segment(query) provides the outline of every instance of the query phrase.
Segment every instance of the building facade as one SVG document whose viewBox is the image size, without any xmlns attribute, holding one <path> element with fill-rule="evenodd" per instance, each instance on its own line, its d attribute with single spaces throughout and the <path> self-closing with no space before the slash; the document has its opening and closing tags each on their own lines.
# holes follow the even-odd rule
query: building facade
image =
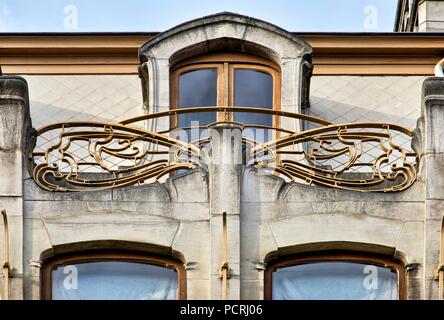
<svg viewBox="0 0 444 320">
<path fill-rule="evenodd" d="M 444 2 L 439 0 L 398 0 L 397 10 L 394 27 L 394 31 L 401 32 L 442 32 L 444 29 Z"/>
<path fill-rule="evenodd" d="M 4 219 L 2 225 L 3 299 L 176 299 L 443 299 L 443 159 L 444 79 L 433 76 L 435 65 L 442 57 L 443 34 L 294 34 L 266 22 L 232 13 L 222 13 L 190 21 L 159 34 L 0 35 L 2 50 L 0 61 L 4 75 L 0 76 L 0 205 Z"/>
</svg>

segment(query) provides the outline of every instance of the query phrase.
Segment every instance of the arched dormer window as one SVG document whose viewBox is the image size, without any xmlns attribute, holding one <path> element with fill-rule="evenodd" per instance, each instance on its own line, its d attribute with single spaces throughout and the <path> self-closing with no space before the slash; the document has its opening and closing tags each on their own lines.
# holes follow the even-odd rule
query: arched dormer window
<svg viewBox="0 0 444 320">
<path fill-rule="evenodd" d="M 144 104 L 147 113 L 168 111 L 173 108 L 191 106 L 198 107 L 204 104 L 208 106 L 258 106 L 262 108 L 279 108 L 280 111 L 301 113 L 302 109 L 308 106 L 309 85 L 312 67 L 311 62 L 312 49 L 307 43 L 295 35 L 276 26 L 254 18 L 227 12 L 223 12 L 184 23 L 162 33 L 143 44 L 139 50 L 140 67 L 139 72 L 142 82 Z M 193 113 L 189 116 L 183 115 L 169 119 L 156 120 L 147 124 L 150 130 L 154 129 L 158 132 L 166 132 L 180 124 L 188 125 L 197 114 Z M 254 122 L 258 125 L 263 124 L 278 123 L 271 115 L 255 115 L 254 119 L 248 115 L 232 112 L 225 114 L 226 118 L 243 123 Z M 282 119 L 278 127 L 297 132 L 302 131 L 302 122 L 291 119 Z M 225 115 L 217 114 L 202 114 L 196 119 L 204 124 L 213 122 Z M 254 134 L 256 130 L 244 130 L 244 135 Z M 201 83 L 205 83 L 203 91 Z"/>
<path fill-rule="evenodd" d="M 263 58 L 247 54 L 230 52 L 228 53 L 215 53 L 202 55 L 180 62 L 173 66 L 171 76 L 172 82 L 171 99 L 173 108 L 193 108 L 219 106 L 229 107 L 227 112 L 207 112 L 188 114 L 180 114 L 172 119 L 172 128 L 187 128 L 198 125 L 204 126 L 217 122 L 233 122 L 245 125 L 244 134 L 249 139 L 262 142 L 271 140 L 277 133 L 273 128 L 279 127 L 278 117 L 267 114 L 236 112 L 236 107 L 251 107 L 255 108 L 280 110 L 280 67 L 273 62 Z"/>
<path fill-rule="evenodd" d="M 265 272 L 265 290 L 264 295 L 265 299 L 282 300 L 389 300 L 406 299 L 406 271 L 403 263 L 381 255 L 367 254 L 345 251 L 331 251 L 296 255 L 278 259 L 269 263 Z"/>
</svg>

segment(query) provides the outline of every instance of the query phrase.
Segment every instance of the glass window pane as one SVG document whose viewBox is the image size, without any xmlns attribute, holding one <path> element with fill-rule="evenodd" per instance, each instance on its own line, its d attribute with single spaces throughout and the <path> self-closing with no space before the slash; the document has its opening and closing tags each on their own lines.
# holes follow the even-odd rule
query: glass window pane
<svg viewBox="0 0 444 320">
<path fill-rule="evenodd" d="M 159 266 L 140 263 L 111 261 L 102 261 L 98 262 L 82 263 L 58 267 L 52 271 L 52 299 L 57 300 L 172 300 L 177 298 L 178 282 L 177 271 Z"/>
<path fill-rule="evenodd" d="M 273 109 L 273 79 L 271 75 L 267 73 L 255 70 L 247 69 L 235 69 L 234 74 L 234 105 L 244 107 L 253 107 L 258 108 Z M 246 124 L 251 124 L 272 126 L 273 117 L 270 115 L 265 115 L 250 113 L 246 113 L 236 112 L 234 120 Z M 272 138 L 272 134 L 271 130 L 256 129 L 252 130 L 245 130 L 244 135 L 257 141 L 267 141 Z"/>
<path fill-rule="evenodd" d="M 394 300 L 398 299 L 397 274 L 390 269 L 376 266 L 357 263 L 337 262 L 325 262 L 321 263 L 316 263 L 297 265 L 276 270 L 273 274 L 272 296 L 274 300 Z"/>
<path fill-rule="evenodd" d="M 178 108 L 205 107 L 217 106 L 217 69 L 212 68 L 190 71 L 179 76 L 179 91 Z M 206 125 L 216 121 L 217 117 L 215 112 L 207 112 L 203 113 L 182 114 L 178 116 L 178 124 L 179 128 L 194 126 L 199 125 L 199 126 Z M 195 139 L 199 137 L 192 137 Z"/>
</svg>

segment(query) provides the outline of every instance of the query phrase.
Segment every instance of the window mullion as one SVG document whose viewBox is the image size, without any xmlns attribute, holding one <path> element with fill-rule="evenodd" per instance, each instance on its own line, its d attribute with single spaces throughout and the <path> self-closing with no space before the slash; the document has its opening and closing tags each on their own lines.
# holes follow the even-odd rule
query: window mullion
<svg viewBox="0 0 444 320">
<path fill-rule="evenodd" d="M 232 96 L 231 92 L 232 88 L 231 83 L 231 77 L 230 66 L 228 62 L 225 62 L 223 67 L 224 69 L 225 78 L 224 85 L 224 106 L 232 106 Z M 231 112 L 227 111 L 225 111 L 223 115 L 223 120 L 226 121 L 233 121 L 233 117 Z"/>
</svg>

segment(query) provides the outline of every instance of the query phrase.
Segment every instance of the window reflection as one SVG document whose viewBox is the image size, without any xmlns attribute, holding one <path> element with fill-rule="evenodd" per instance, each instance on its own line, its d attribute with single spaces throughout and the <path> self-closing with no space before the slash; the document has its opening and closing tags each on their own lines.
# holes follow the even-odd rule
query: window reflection
<svg viewBox="0 0 444 320">
<path fill-rule="evenodd" d="M 320 263 L 315 263 L 296 265 L 278 269 L 273 273 L 272 298 L 275 300 L 394 300 L 398 299 L 397 273 L 388 268 L 358 263 L 340 262 L 322 262 Z"/>
<path fill-rule="evenodd" d="M 52 271 L 52 299 L 57 300 L 171 300 L 177 298 L 178 282 L 178 276 L 175 270 L 159 266 L 141 263 L 118 261 L 101 261 L 95 262 L 81 263 L 58 267 Z"/>
<path fill-rule="evenodd" d="M 268 109 L 273 109 L 273 79 L 271 75 L 262 71 L 247 69 L 234 69 L 234 105 L 244 107 L 252 107 Z M 273 126 L 273 116 L 261 114 L 236 112 L 234 120 L 246 124 L 251 124 L 269 126 Z M 244 129 L 244 135 L 248 138 L 263 142 L 272 139 L 272 130 L 256 129 Z"/>
<path fill-rule="evenodd" d="M 217 69 L 212 68 L 190 71 L 179 76 L 179 89 L 178 108 L 207 107 L 217 106 Z M 202 113 L 198 113 L 182 114 L 178 115 L 178 127 L 181 128 L 199 125 L 199 126 L 206 125 L 216 121 L 217 117 L 216 112 L 206 112 Z M 188 131 L 188 139 L 198 139 L 199 137 L 190 136 L 190 131 Z"/>
</svg>

